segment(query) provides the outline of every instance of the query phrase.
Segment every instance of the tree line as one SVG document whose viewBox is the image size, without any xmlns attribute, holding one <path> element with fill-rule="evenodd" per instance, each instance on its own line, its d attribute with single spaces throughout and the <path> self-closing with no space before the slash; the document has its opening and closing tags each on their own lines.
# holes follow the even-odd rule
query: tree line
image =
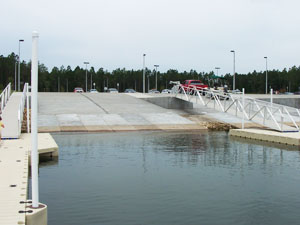
<svg viewBox="0 0 300 225">
<path fill-rule="evenodd" d="M 82 87 L 85 91 L 86 81 L 86 69 L 78 66 L 73 69 L 69 66 L 54 67 L 50 72 L 44 64 L 40 63 L 38 69 L 39 76 L 38 81 L 38 86 L 39 92 L 72 92 L 75 87 Z M 110 87 L 118 88 L 121 93 L 128 88 L 132 88 L 139 92 L 143 92 L 143 70 L 130 70 L 118 68 L 110 72 L 101 67 L 97 72 L 94 67 L 90 67 L 87 71 L 87 82 L 88 90 L 95 87 L 99 91 L 103 91 L 105 87 L 112 88 Z M 198 79 L 211 87 L 215 85 L 220 86 L 226 84 L 230 88 L 232 87 L 233 75 L 227 74 L 217 79 L 213 71 L 207 72 L 198 72 L 192 69 L 189 71 L 180 72 L 175 69 L 170 69 L 166 72 L 157 72 L 157 89 L 160 90 L 173 87 L 168 83 L 171 81 L 178 81 L 182 82 L 188 79 Z M 298 92 L 300 84 L 300 67 L 294 66 L 288 69 L 278 70 L 272 70 L 268 71 L 268 86 L 280 92 Z M 265 71 L 254 71 L 247 74 L 242 74 L 236 73 L 236 88 L 241 89 L 244 87 L 247 93 L 265 93 L 265 82 L 266 76 Z M 11 53 L 6 57 L 0 54 L 0 90 L 3 90 L 10 81 L 14 90 L 15 86 L 15 76 L 17 68 L 18 57 L 15 53 Z M 21 83 L 21 88 L 25 82 L 30 82 L 31 76 L 31 62 L 21 61 L 20 65 Z M 155 70 L 146 69 L 146 90 L 155 88 Z"/>
</svg>

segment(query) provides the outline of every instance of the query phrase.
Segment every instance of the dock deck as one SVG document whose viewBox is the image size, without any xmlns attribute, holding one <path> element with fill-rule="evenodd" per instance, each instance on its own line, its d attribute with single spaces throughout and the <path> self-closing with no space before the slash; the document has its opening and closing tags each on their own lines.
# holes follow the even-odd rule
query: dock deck
<svg viewBox="0 0 300 225">
<path fill-rule="evenodd" d="M 269 130 L 257 129 L 234 129 L 230 130 L 230 135 L 233 136 L 245 138 L 258 140 L 276 143 L 289 145 L 300 146 L 300 133 L 298 132 L 281 132 Z"/>
<path fill-rule="evenodd" d="M 29 166 L 31 146 L 31 134 L 21 134 L 20 139 L 12 140 L 2 140 L 0 147 L 0 177 L 1 181 L 0 186 L 0 224 L 10 225 L 11 224 L 25 224 L 26 220 L 26 205 L 28 189 Z M 51 135 L 47 133 L 42 134 L 38 134 L 38 148 L 39 154 L 51 154 L 54 156 L 58 156 L 58 147 Z"/>
</svg>

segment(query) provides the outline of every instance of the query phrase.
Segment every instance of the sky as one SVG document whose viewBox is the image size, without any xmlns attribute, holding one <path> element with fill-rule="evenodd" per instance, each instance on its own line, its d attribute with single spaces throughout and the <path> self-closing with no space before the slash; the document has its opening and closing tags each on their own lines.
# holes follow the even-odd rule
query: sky
<svg viewBox="0 0 300 225">
<path fill-rule="evenodd" d="M 264 71 L 266 67 L 266 61 L 263 57 L 268 56 L 268 69 L 278 69 L 289 68 L 295 65 L 299 67 L 300 51 L 300 12 L 300 0 L 84 0 L 25 0 L 0 0 L 0 55 L 6 56 L 12 52 L 18 53 L 19 39 L 25 39 L 21 44 L 21 59 L 28 62 L 31 57 L 32 31 L 38 31 L 40 35 L 39 40 L 39 61 L 51 70 L 55 66 L 71 66 L 73 70 L 76 66 L 85 67 L 83 62 L 87 61 L 97 70 L 101 67 L 109 71 L 119 68 L 134 69 L 143 69 L 143 54 L 146 54 L 145 61 L 147 68 L 153 69 L 155 64 L 159 64 L 159 70 L 164 72 L 171 68 L 180 71 L 189 71 L 193 68 L 199 72 L 216 71 L 214 67 L 220 67 L 219 74 L 233 73 L 233 54 L 229 50 L 235 50 L 236 66 L 236 73 L 248 73 L 254 70 Z"/>
</svg>

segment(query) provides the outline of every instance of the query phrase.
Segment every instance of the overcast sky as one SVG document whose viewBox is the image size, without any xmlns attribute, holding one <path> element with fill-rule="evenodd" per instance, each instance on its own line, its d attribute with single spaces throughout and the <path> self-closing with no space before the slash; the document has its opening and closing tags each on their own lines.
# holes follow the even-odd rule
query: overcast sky
<svg viewBox="0 0 300 225">
<path fill-rule="evenodd" d="M 300 50 L 300 0 L 294 0 L 84 0 L 25 0 L 0 0 L 0 33 L 1 37 L 0 54 L 5 56 L 13 52 L 18 52 L 18 39 L 26 40 L 21 45 L 21 59 L 29 61 L 31 57 L 31 39 L 32 31 L 36 30 L 40 33 L 39 46 L 39 60 L 51 70 L 54 66 L 69 65 L 73 68 L 78 65 L 84 68 L 83 61 L 89 61 L 97 70 L 101 67 L 110 71 L 116 68 L 137 69 L 142 68 L 142 54 L 146 54 L 146 66 L 152 69 L 154 64 L 160 64 L 159 71 L 165 71 L 171 68 L 181 71 L 193 69 L 206 72 L 211 71 L 216 67 L 221 67 L 219 74 L 232 73 L 233 63 L 233 55 L 229 50 L 236 50 L 236 72 L 241 73 L 265 70 L 265 61 L 264 56 L 268 56 L 269 69 L 279 69 L 288 68 L 294 65 L 299 66 Z"/>
</svg>

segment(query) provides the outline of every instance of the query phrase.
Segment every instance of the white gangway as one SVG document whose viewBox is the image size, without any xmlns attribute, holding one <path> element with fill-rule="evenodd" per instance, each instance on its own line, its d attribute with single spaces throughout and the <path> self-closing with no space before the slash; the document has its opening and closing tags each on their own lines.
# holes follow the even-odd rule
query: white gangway
<svg viewBox="0 0 300 225">
<path fill-rule="evenodd" d="M 227 93 L 217 90 L 206 89 L 198 90 L 194 85 L 188 88 L 184 88 L 180 85 L 176 85 L 173 89 L 176 97 L 196 104 L 200 104 L 205 106 L 209 108 L 213 108 L 219 111 L 233 115 L 239 118 L 244 118 L 244 119 L 261 125 L 268 128 L 282 132 L 299 132 L 299 128 L 298 124 L 296 124 L 300 122 L 300 114 L 299 109 L 295 108 L 255 99 L 254 98 L 246 97 L 240 93 Z"/>
</svg>

